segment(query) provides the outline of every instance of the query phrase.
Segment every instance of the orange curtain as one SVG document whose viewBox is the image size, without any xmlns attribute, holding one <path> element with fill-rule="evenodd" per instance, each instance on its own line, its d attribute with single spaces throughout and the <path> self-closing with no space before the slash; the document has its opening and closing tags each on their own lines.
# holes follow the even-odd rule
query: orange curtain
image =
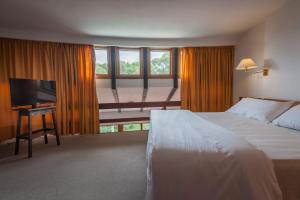
<svg viewBox="0 0 300 200">
<path fill-rule="evenodd" d="M 0 38 L 0 106 L 1 110 L 0 117 L 0 141 L 15 137 L 16 121 L 17 112 L 12 110 L 10 100 L 10 95 L 9 78 L 28 78 L 33 79 L 56 80 L 57 90 L 57 97 L 56 110 L 58 130 L 60 134 L 73 134 L 78 133 L 82 134 L 95 133 L 99 132 L 99 116 L 98 103 L 96 95 L 95 77 L 94 70 L 94 54 L 93 47 L 89 45 L 68 44 L 8 39 Z M 36 118 L 33 122 L 33 128 L 41 128 L 41 118 Z"/>
<path fill-rule="evenodd" d="M 210 47 L 188 48 L 183 48 L 181 60 L 182 72 L 181 94 L 182 108 L 197 112 L 215 112 L 224 111 L 232 105 L 232 90 L 233 74 L 234 52 L 234 47 Z"/>
</svg>

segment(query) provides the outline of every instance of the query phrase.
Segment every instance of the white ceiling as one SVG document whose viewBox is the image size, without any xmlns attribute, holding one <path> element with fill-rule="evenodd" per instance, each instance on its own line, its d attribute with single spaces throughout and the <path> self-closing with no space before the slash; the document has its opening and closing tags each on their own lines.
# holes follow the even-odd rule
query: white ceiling
<svg viewBox="0 0 300 200">
<path fill-rule="evenodd" d="M 236 35 L 261 22 L 269 15 L 285 3 L 288 0 L 1 0 L 0 5 L 0 36 L 8 36 L 8 34 L 16 34 L 21 37 L 27 32 L 33 33 L 32 38 L 39 33 L 48 33 L 49 39 L 52 39 L 50 34 L 58 36 L 61 34 L 78 38 L 82 37 L 87 42 L 89 38 L 100 37 L 106 38 L 150 39 L 185 39 L 216 37 L 227 35 Z"/>
</svg>

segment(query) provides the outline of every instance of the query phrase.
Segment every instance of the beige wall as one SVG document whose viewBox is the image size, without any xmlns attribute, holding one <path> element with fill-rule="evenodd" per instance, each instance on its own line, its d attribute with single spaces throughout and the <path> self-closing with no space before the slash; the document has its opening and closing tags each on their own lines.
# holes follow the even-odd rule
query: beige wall
<svg viewBox="0 0 300 200">
<path fill-rule="evenodd" d="M 236 100 L 241 96 L 245 96 L 287 99 L 300 100 L 300 11 L 300 0 L 291 0 L 271 16 L 266 19 L 266 21 L 256 26 L 242 35 L 239 39 L 236 46 L 236 57 L 235 61 L 237 65 L 241 58 L 252 57 L 259 66 L 265 66 L 270 68 L 269 76 L 263 78 L 260 74 L 256 74 L 253 72 L 244 72 L 234 71 L 234 99 Z"/>
</svg>

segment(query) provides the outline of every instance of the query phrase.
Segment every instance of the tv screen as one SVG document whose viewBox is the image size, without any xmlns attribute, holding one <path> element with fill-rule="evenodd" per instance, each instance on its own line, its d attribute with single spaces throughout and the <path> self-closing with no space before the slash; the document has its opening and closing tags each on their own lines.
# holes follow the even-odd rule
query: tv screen
<svg viewBox="0 0 300 200">
<path fill-rule="evenodd" d="M 56 82 L 54 81 L 42 80 L 20 79 L 14 78 L 10 80 L 11 102 L 12 106 L 14 107 L 19 106 L 30 105 L 34 106 L 37 104 L 48 103 L 52 103 L 56 102 Z"/>
</svg>

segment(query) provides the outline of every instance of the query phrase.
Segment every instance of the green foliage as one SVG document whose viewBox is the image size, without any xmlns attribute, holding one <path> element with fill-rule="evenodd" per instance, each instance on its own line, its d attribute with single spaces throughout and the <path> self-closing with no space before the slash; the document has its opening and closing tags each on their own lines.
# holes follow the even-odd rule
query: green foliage
<svg viewBox="0 0 300 200">
<path fill-rule="evenodd" d="M 150 123 L 143 123 L 142 126 L 143 126 L 142 129 L 145 130 L 149 130 L 150 128 Z"/>
<path fill-rule="evenodd" d="M 96 74 L 108 74 L 108 67 L 107 63 L 100 63 L 102 64 L 97 63 L 96 66 L 96 70 L 95 68 Z"/>
<path fill-rule="evenodd" d="M 170 54 L 166 52 L 161 57 L 157 58 L 155 58 L 151 59 L 151 74 L 155 75 L 170 74 Z"/>
<path fill-rule="evenodd" d="M 151 59 L 151 74 L 156 75 L 161 75 L 170 74 L 170 53 L 166 52 L 160 57 Z M 122 60 L 120 62 L 120 74 L 125 75 L 139 75 L 140 73 L 140 61 L 130 62 Z M 96 74 L 108 74 L 108 64 L 106 63 L 97 63 L 96 66 Z"/>
<path fill-rule="evenodd" d="M 118 132 L 118 126 L 116 125 L 101 125 L 100 128 L 100 133 L 109 133 Z"/>
<path fill-rule="evenodd" d="M 140 63 L 138 61 L 134 62 L 120 61 L 120 74 L 127 75 L 139 75 L 140 73 Z"/>
<path fill-rule="evenodd" d="M 140 131 L 141 129 L 141 124 L 137 124 L 131 123 L 133 124 L 124 124 L 123 126 L 123 130 L 126 131 Z"/>
<path fill-rule="evenodd" d="M 150 126 L 150 123 L 148 122 L 144 122 L 146 123 L 135 123 L 123 124 L 123 131 L 127 132 L 134 131 L 141 131 L 141 130 L 145 131 L 149 130 Z M 118 127 L 118 125 L 114 124 L 110 124 L 112 125 L 100 125 L 100 133 L 104 134 L 111 133 L 117 133 L 119 132 Z"/>
</svg>

